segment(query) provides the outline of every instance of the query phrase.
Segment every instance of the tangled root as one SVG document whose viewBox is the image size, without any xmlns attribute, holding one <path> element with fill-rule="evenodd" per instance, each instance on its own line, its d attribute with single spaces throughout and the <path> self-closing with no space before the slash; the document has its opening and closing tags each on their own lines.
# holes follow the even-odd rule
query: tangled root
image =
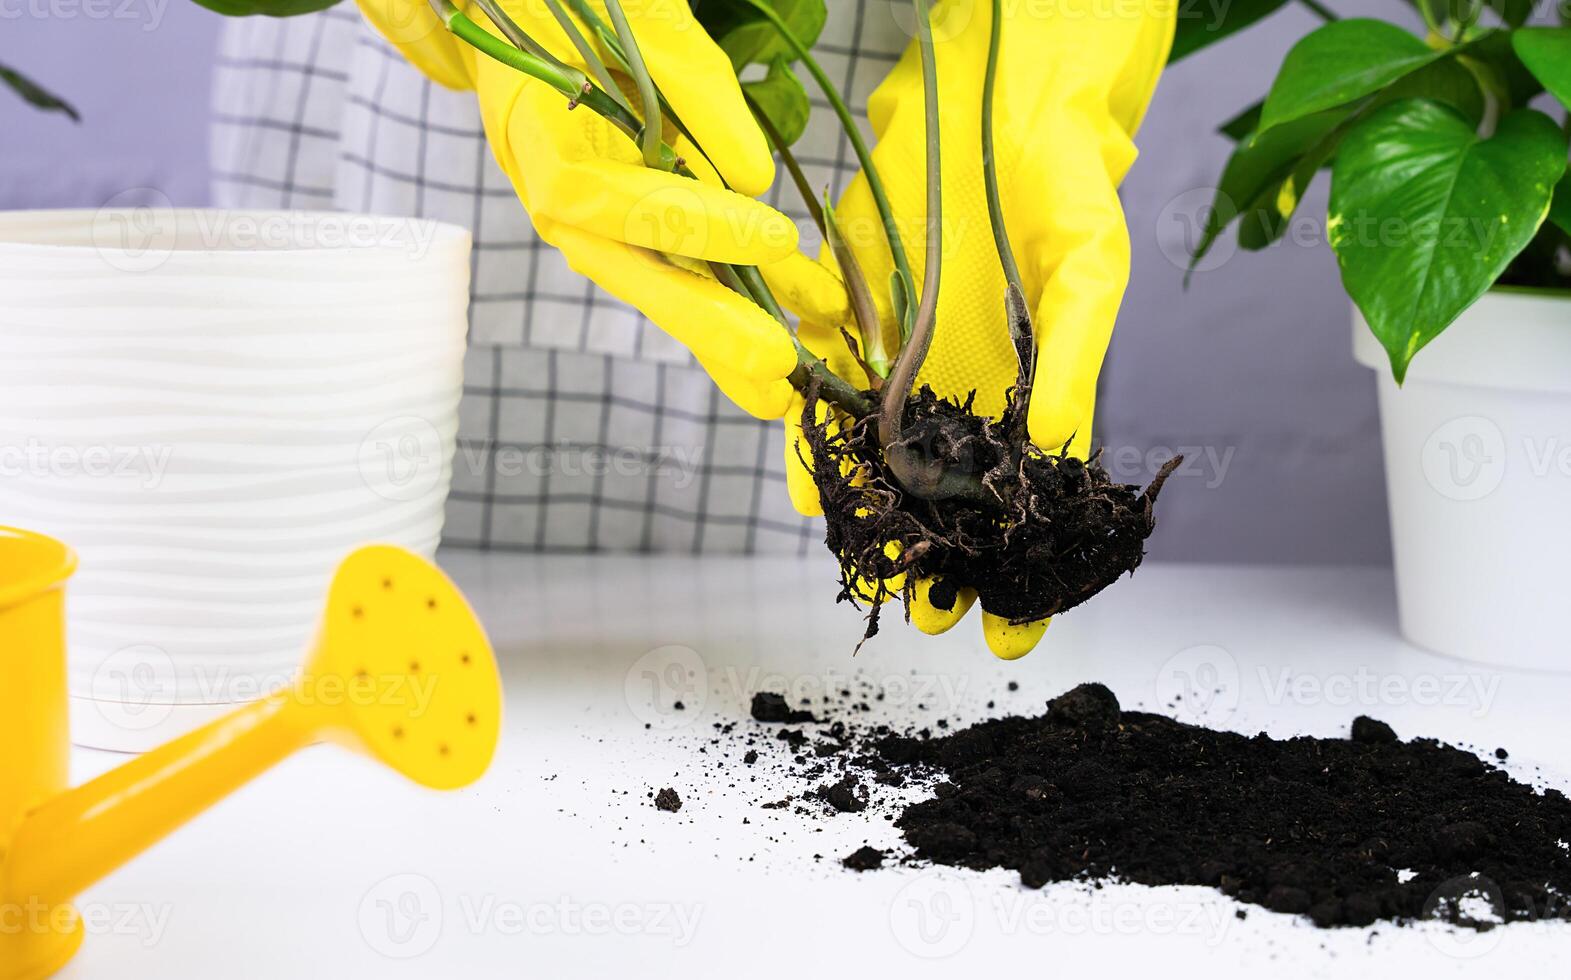
<svg viewBox="0 0 1571 980">
<path fill-rule="evenodd" d="M 918 579 L 935 579 L 927 598 L 939 609 L 952 609 L 962 589 L 974 589 L 984 610 L 1018 625 L 1056 615 L 1085 602 L 1142 562 L 1145 542 L 1154 529 L 1153 505 L 1164 483 L 1183 457 L 1170 459 L 1146 489 L 1113 482 L 1094 454 L 1090 461 L 1039 451 L 1024 439 L 1023 406 L 1010 405 L 997 422 L 972 413 L 972 395 L 963 402 L 941 399 L 924 385 L 907 400 L 902 445 L 944 465 L 947 472 L 973 475 L 971 491 L 930 500 L 908 493 L 890 471 L 878 438 L 875 417 L 845 425 L 818 419 L 816 391 L 807 398 L 802 417 L 804 440 L 827 523 L 827 544 L 840 565 L 841 599 L 869 609 L 865 639 L 877 634 L 880 604 L 900 593 L 908 600 Z M 887 584 L 903 574 L 898 594 Z"/>
</svg>

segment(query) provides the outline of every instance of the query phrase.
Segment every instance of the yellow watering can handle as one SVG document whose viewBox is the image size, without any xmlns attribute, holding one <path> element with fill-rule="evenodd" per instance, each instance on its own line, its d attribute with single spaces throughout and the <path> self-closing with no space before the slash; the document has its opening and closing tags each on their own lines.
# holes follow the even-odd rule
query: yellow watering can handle
<svg viewBox="0 0 1571 980">
<path fill-rule="evenodd" d="M 211 723 L 38 806 L 24 819 L 12 841 L 6 892 L 13 899 L 36 899 L 50 904 L 64 902 L 314 738 L 309 729 L 292 723 L 289 701 L 275 697 L 255 703 Z"/>
</svg>

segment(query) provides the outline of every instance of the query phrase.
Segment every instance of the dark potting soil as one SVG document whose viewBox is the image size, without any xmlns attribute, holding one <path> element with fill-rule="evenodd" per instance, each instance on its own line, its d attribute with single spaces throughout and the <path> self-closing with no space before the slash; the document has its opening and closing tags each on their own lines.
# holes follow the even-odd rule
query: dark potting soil
<svg viewBox="0 0 1571 980">
<path fill-rule="evenodd" d="M 655 806 L 662 811 L 675 812 L 680 811 L 683 802 L 673 788 L 664 788 L 657 793 L 654 798 Z"/>
<path fill-rule="evenodd" d="M 919 579 L 934 579 L 929 598 L 939 608 L 951 608 L 963 589 L 975 590 L 983 610 L 1018 624 L 1064 612 L 1086 601 L 1142 563 L 1145 542 L 1155 527 L 1153 507 L 1165 480 L 1183 458 L 1174 456 L 1146 489 L 1114 482 L 1094 456 L 1088 463 L 1062 454 L 1044 453 L 1024 443 L 1023 406 L 1012 402 L 998 421 L 972 414 L 971 403 L 941 399 L 924 385 L 908 399 L 902 447 L 924 460 L 941 462 L 948 472 L 970 474 L 980 491 L 928 500 L 907 492 L 888 467 L 873 418 L 841 428 L 816 419 L 816 397 L 808 397 L 803 415 L 804 440 L 826 519 L 826 543 L 840 564 L 841 598 L 869 608 L 866 638 L 876 634 L 881 601 L 894 596 L 886 583 L 904 574 L 906 591 Z"/>
<path fill-rule="evenodd" d="M 968 868 L 1015 868 L 1029 887 L 1065 880 L 1114 878 L 1148 885 L 1210 885 L 1241 901 L 1310 917 L 1318 926 L 1366 925 L 1378 919 L 1461 916 L 1459 901 L 1469 892 L 1487 897 L 1500 920 L 1571 918 L 1571 801 L 1554 789 L 1538 792 L 1463 750 L 1423 738 L 1402 742 L 1388 726 L 1367 717 L 1354 720 L 1351 739 L 1251 737 L 1188 725 L 1157 714 L 1122 712 L 1112 692 L 1101 685 L 1083 685 L 1052 701 L 1042 717 L 991 720 L 937 739 L 884 738 L 876 748 L 890 762 L 931 766 L 947 776 L 933 799 L 909 806 L 896 821 L 918 857 Z"/>
<path fill-rule="evenodd" d="M 817 738 L 841 749 L 825 758 L 796 747 L 784 771 L 801 789 L 761 806 L 800 819 L 892 819 L 911 850 L 902 856 L 866 846 L 841 859 L 846 868 L 870 870 L 890 861 L 1015 870 L 1028 888 L 1059 882 L 1210 886 L 1244 903 L 1303 916 L 1323 927 L 1436 918 L 1485 929 L 1498 921 L 1571 918 L 1571 800 L 1555 789 L 1536 790 L 1469 752 L 1424 737 L 1402 741 L 1388 725 L 1368 717 L 1355 718 L 1348 738 L 1246 736 L 1182 723 L 1161 715 L 1123 710 L 1108 688 L 1088 683 L 1053 699 L 1043 715 L 999 718 L 949 732 L 893 732 L 885 725 L 858 724 L 853 713 L 868 707 L 851 697 L 852 720 L 818 723 Z M 722 732 L 761 745 L 780 740 L 724 725 Z M 911 794 L 895 788 L 908 784 L 931 789 L 931 797 L 903 805 Z M 1476 916 L 1480 899 L 1490 907 L 1487 916 Z"/>
</svg>

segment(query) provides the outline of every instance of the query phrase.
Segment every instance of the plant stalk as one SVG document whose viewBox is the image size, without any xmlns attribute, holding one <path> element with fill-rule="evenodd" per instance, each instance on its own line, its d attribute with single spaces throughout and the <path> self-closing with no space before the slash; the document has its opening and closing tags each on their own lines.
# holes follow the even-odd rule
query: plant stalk
<svg viewBox="0 0 1571 980">
<path fill-rule="evenodd" d="M 914 0 L 924 87 L 926 174 L 926 251 L 924 281 L 910 337 L 899 355 L 882 394 L 878 423 L 879 437 L 890 471 L 909 492 L 928 499 L 954 496 L 956 481 L 975 480 L 974 475 L 946 471 L 943 462 L 904 442 L 904 412 L 914 381 L 925 359 L 934 331 L 940 280 L 942 248 L 942 184 L 937 71 L 927 0 Z"/>
<path fill-rule="evenodd" d="M 884 228 L 897 276 L 902 284 L 895 295 L 909 297 L 914 291 L 914 278 L 886 190 L 870 152 L 848 107 L 822 67 L 771 6 L 763 0 L 743 0 L 769 21 L 808 70 L 838 118 L 862 168 Z M 899 315 L 902 344 L 908 341 L 913 328 L 909 310 L 901 310 L 901 301 L 897 301 L 896 310 Z"/>
<path fill-rule="evenodd" d="M 1007 325 L 1017 357 L 1018 372 L 1011 403 L 1023 407 L 1029 400 L 1034 370 L 1035 352 L 1034 330 L 1025 297 L 1024 285 L 1009 239 L 1000 195 L 994 134 L 995 98 L 997 71 L 1002 42 L 1002 0 L 992 0 L 990 40 L 985 72 L 981 121 L 983 174 L 990 224 L 1007 283 L 1005 304 Z M 1023 422 L 1026 413 L 1017 413 Z"/>
<path fill-rule="evenodd" d="M 648 71 L 639 46 L 619 0 L 605 0 L 606 6 L 642 102 L 644 128 L 640 143 L 646 166 L 653 169 L 673 169 L 662 165 L 661 149 L 661 104 L 655 85 Z"/>
<path fill-rule="evenodd" d="M 560 0 L 545 0 L 546 5 L 602 88 L 627 109 L 631 112 L 631 107 L 597 51 L 580 30 L 572 17 L 562 6 Z"/>
</svg>

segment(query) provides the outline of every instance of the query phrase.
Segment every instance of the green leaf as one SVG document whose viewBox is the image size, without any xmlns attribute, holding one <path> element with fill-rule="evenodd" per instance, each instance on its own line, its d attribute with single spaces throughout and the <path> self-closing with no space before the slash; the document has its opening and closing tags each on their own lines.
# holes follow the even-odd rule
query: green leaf
<svg viewBox="0 0 1571 980">
<path fill-rule="evenodd" d="M 1470 122 L 1454 109 L 1429 100 L 1411 99 L 1389 104 L 1347 134 L 1334 166 L 1328 233 L 1345 285 L 1389 355 L 1396 380 L 1401 384 L 1413 356 L 1488 290 L 1511 261 L 1531 241 L 1547 215 L 1554 186 L 1566 170 L 1567 138 L 1546 115 L 1530 109 L 1505 115 L 1492 138 L 1482 139 Z"/>
<path fill-rule="evenodd" d="M 1221 4 L 1180 3 L 1178 7 L 1175 35 L 1168 63 L 1173 64 L 1194 53 L 1265 18 L 1287 4 L 1291 0 L 1233 0 Z"/>
<path fill-rule="evenodd" d="M 1378 91 L 1395 81 L 1449 54 L 1433 49 L 1407 31 L 1383 21 L 1361 18 L 1331 22 L 1302 39 L 1287 55 L 1262 110 L 1260 132 L 1313 113 L 1345 105 Z"/>
<path fill-rule="evenodd" d="M 1571 170 L 1567 171 L 1556 186 L 1551 206 L 1549 220 L 1571 236 Z"/>
<path fill-rule="evenodd" d="M 1521 60 L 1515 51 L 1512 31 L 1492 31 L 1466 44 L 1458 59 L 1474 70 L 1482 73 L 1493 91 L 1512 108 L 1523 107 L 1545 89 Z"/>
<path fill-rule="evenodd" d="M 777 57 L 770 65 L 764 80 L 743 83 L 744 90 L 773 124 L 787 146 L 794 144 L 804 134 L 812 109 L 806 90 L 784 57 Z"/>
<path fill-rule="evenodd" d="M 1431 64 L 1403 78 L 1355 106 L 1332 109 L 1287 123 L 1256 137 L 1242 140 L 1227 166 L 1194 259 L 1197 264 L 1235 213 L 1240 218 L 1239 243 L 1245 250 L 1261 250 L 1280 238 L 1317 173 L 1331 162 L 1348 130 L 1385 104 L 1405 98 L 1426 97 L 1452 105 L 1477 124 L 1484 114 L 1484 97 L 1476 78 L 1454 60 L 1448 59 Z"/>
<path fill-rule="evenodd" d="M 1253 136 L 1258 127 L 1260 115 L 1263 105 L 1263 101 L 1251 105 L 1218 127 L 1218 132 L 1229 137 L 1235 142 L 1241 142 Z"/>
<path fill-rule="evenodd" d="M 1523 63 L 1546 89 L 1565 106 L 1571 107 L 1571 28 L 1531 28 L 1515 32 L 1512 38 L 1513 47 Z"/>
<path fill-rule="evenodd" d="M 711 32 L 739 72 L 747 64 L 768 64 L 781 57 L 792 59 L 795 53 L 775 27 L 755 11 L 750 9 L 734 11 L 734 19 L 727 27 L 725 18 L 719 18 L 716 29 L 721 33 Z M 810 48 L 816 43 L 827 19 L 826 0 L 766 0 L 805 48 Z"/>
<path fill-rule="evenodd" d="M 1521 27 L 1531 17 L 1535 4 L 1535 0 L 1487 0 L 1487 5 L 1496 12 L 1505 23 L 1514 28 Z"/>
<path fill-rule="evenodd" d="M 50 92 L 17 71 L 0 63 L 0 81 L 17 93 L 22 99 L 35 107 L 45 111 L 53 111 L 63 113 L 77 123 L 82 119 L 76 109 L 66 101 Z"/>
<path fill-rule="evenodd" d="M 333 6 L 341 0 L 194 0 L 200 5 L 223 15 L 234 17 L 259 15 L 283 18 L 317 12 Z"/>
</svg>

